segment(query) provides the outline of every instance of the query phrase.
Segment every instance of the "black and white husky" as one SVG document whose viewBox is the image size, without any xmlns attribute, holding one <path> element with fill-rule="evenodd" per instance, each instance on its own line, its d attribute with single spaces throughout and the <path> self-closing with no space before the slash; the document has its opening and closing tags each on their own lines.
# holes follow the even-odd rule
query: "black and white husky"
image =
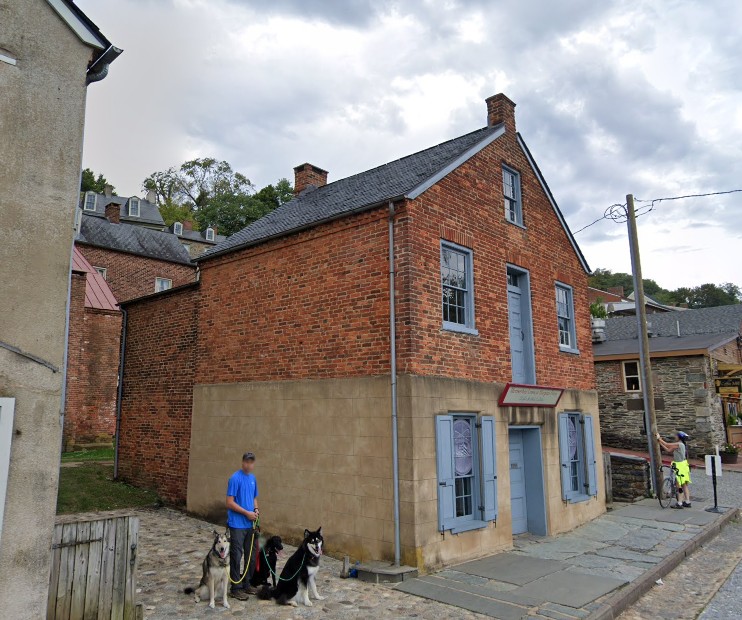
<svg viewBox="0 0 742 620">
<path fill-rule="evenodd" d="M 220 533 L 214 530 L 214 541 L 211 549 L 205 558 L 202 565 L 202 577 L 198 587 L 194 588 L 190 587 L 184 589 L 185 594 L 193 594 L 196 603 L 209 596 L 209 608 L 215 608 L 215 594 L 218 590 L 222 596 L 222 603 L 224 608 L 230 608 L 227 598 L 230 554 L 230 546 L 229 533 Z"/>
<path fill-rule="evenodd" d="M 325 599 L 317 592 L 316 579 L 322 553 L 323 541 L 321 527 L 316 531 L 305 530 L 303 541 L 296 551 L 287 561 L 282 570 L 277 587 L 264 586 L 259 593 L 259 598 L 265 600 L 273 598 L 279 604 L 296 606 L 300 603 L 310 607 L 314 604 L 309 599 L 310 592 L 317 601 Z"/>
</svg>

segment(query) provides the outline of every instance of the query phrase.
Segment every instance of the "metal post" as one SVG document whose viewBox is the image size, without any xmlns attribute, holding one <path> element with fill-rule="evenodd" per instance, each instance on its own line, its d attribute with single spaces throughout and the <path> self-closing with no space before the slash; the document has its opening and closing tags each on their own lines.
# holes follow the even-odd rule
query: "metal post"
<svg viewBox="0 0 742 620">
<path fill-rule="evenodd" d="M 659 491 L 658 471 L 662 462 L 658 441 L 656 440 L 657 430 L 653 383 L 646 316 L 646 308 L 639 248 L 634 201 L 633 195 L 629 193 L 626 197 L 627 205 L 627 220 L 633 278 L 639 345 L 645 425 L 650 458 L 652 487 L 656 495 Z"/>
<path fill-rule="evenodd" d="M 722 513 L 725 511 L 718 507 L 717 488 L 717 484 L 716 465 L 717 455 L 713 455 L 711 458 L 711 462 L 712 482 L 714 497 L 714 507 L 705 509 L 708 512 L 718 513 Z"/>
<path fill-rule="evenodd" d="M 401 556 L 400 523 L 399 473 L 398 450 L 398 421 L 397 388 L 396 345 L 396 319 L 395 296 L 395 265 L 394 242 L 394 218 L 395 212 L 393 203 L 389 202 L 389 263 L 390 311 L 390 358 L 392 425 L 393 497 L 394 525 L 394 565 L 399 567 Z"/>
</svg>

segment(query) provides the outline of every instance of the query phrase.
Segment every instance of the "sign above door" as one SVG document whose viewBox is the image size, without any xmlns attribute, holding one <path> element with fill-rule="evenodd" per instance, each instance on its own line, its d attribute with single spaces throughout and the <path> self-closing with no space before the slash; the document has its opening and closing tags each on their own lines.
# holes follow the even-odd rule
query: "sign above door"
<svg viewBox="0 0 742 620">
<path fill-rule="evenodd" d="M 498 402 L 499 406 L 514 407 L 556 407 L 561 397 L 564 390 L 561 388 L 548 387 L 508 383 L 501 395 Z"/>
</svg>

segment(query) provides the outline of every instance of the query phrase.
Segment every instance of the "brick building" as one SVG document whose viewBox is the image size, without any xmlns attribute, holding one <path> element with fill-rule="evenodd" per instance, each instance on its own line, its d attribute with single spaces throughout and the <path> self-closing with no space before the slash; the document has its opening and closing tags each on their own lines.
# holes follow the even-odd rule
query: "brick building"
<svg viewBox="0 0 742 620">
<path fill-rule="evenodd" d="M 90 264 L 103 275 L 119 302 L 189 283 L 195 280 L 195 266 L 191 261 L 188 252 L 175 235 L 166 231 L 156 230 L 137 222 L 131 223 L 122 218 L 121 211 L 124 207 L 112 201 L 105 208 L 103 213 L 78 210 L 79 230 L 75 243 Z"/>
<path fill-rule="evenodd" d="M 223 519 L 225 483 L 245 448 L 257 451 L 265 526 L 290 538 L 310 526 L 323 525 L 328 549 L 364 560 L 391 557 L 395 549 L 393 415 L 398 416 L 400 542 L 403 562 L 421 567 L 433 567 L 510 548 L 515 533 L 557 534 L 603 513 L 600 441 L 587 292 L 587 266 L 529 150 L 515 129 L 514 102 L 501 94 L 488 99 L 486 127 L 372 170 L 330 183 L 325 170 L 307 163 L 295 168 L 295 198 L 199 257 L 199 284 L 127 302 L 128 328 L 123 385 L 120 474 L 131 482 L 155 487 L 170 502 L 183 503 L 193 512 Z"/>
<path fill-rule="evenodd" d="M 724 365 L 742 365 L 742 304 L 714 308 L 692 309 L 652 315 L 651 320 L 650 353 L 655 390 L 655 403 L 659 433 L 669 437 L 681 429 L 692 437 L 689 446 L 691 455 L 711 453 L 715 445 L 725 442 L 725 413 L 715 383 L 724 373 Z M 604 445 L 646 451 L 647 443 L 644 421 L 644 411 L 635 317 L 619 317 L 606 320 L 606 342 L 593 345 L 601 416 L 601 429 Z"/>
<path fill-rule="evenodd" d="M 121 322 L 121 312 L 112 291 L 101 274 L 92 267 L 76 247 L 73 254 L 70 303 L 70 315 L 65 424 L 63 434 L 63 446 L 69 451 L 90 444 L 111 444 L 115 433 L 117 392 L 120 350 Z"/>
</svg>

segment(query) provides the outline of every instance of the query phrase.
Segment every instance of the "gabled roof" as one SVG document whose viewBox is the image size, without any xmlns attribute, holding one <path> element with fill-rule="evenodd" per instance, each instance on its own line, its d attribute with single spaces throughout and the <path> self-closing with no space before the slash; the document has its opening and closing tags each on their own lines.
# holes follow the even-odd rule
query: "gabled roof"
<svg viewBox="0 0 742 620">
<path fill-rule="evenodd" d="M 228 236 L 216 234 L 214 237 L 214 241 L 210 241 L 206 239 L 206 230 L 199 231 L 191 230 L 187 230 L 184 228 L 181 235 L 177 235 L 181 240 L 188 241 L 192 241 L 211 245 L 215 245 L 227 239 Z M 174 234 L 174 224 L 167 228 Z"/>
<path fill-rule="evenodd" d="M 125 223 L 114 224 L 104 217 L 88 214 L 83 214 L 80 224 L 80 232 L 76 238 L 76 242 L 176 263 L 192 264 L 187 250 L 175 235 L 171 233 Z"/>
<path fill-rule="evenodd" d="M 694 351 L 701 352 L 712 350 L 736 339 L 737 333 L 706 333 L 678 337 L 672 336 L 653 337 L 649 339 L 650 354 L 656 354 L 663 353 L 668 354 Z M 596 361 L 609 357 L 639 357 L 639 339 L 626 339 L 624 340 L 611 340 L 593 345 L 593 354 Z M 635 321 L 636 317 L 630 317 Z"/>
<path fill-rule="evenodd" d="M 119 309 L 116 299 L 105 279 L 85 258 L 76 246 L 74 247 L 72 261 L 72 272 L 86 273 L 85 303 L 85 307 L 97 309 L 115 311 Z"/>
<path fill-rule="evenodd" d="M 498 125 L 484 128 L 367 171 L 328 184 L 318 188 L 309 188 L 290 201 L 241 230 L 209 250 L 196 260 L 202 260 L 341 217 L 372 208 L 390 201 L 407 197 L 413 199 L 504 133 L 504 126 Z"/>
<path fill-rule="evenodd" d="M 742 304 L 737 304 L 709 308 L 676 310 L 671 312 L 650 314 L 647 319 L 651 324 L 651 332 L 657 336 L 672 336 L 676 337 L 679 323 L 681 336 L 685 336 L 697 334 L 710 334 L 739 333 L 742 328 Z M 606 336 L 608 341 L 619 340 L 637 340 L 637 320 L 634 315 L 624 317 L 612 317 L 606 320 Z"/>
<path fill-rule="evenodd" d="M 139 223 L 160 226 L 164 228 L 165 224 L 163 219 L 156 204 L 151 203 L 145 199 L 137 197 L 140 201 L 140 216 L 129 216 L 128 205 L 131 197 L 119 196 L 115 195 L 108 197 L 103 194 L 96 194 L 96 207 L 95 211 L 89 210 L 84 211 L 87 214 L 96 214 L 104 216 L 106 205 L 113 203 L 118 204 L 120 208 L 120 220 L 132 223 Z M 80 207 L 84 208 L 86 192 L 81 195 Z"/>
</svg>

